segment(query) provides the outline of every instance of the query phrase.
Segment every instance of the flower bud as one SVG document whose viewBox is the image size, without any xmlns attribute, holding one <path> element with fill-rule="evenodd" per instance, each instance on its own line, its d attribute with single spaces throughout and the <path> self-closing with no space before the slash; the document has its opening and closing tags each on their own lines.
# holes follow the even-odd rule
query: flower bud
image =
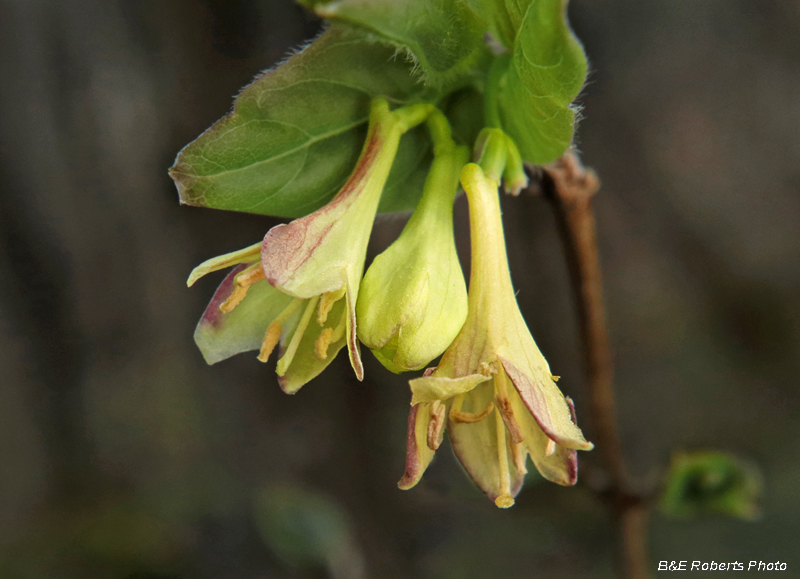
<svg viewBox="0 0 800 579">
<path fill-rule="evenodd" d="M 448 128 L 444 143 L 437 145 L 434 160 L 425 184 L 421 201 L 398 239 L 372 263 L 362 281 L 357 305 L 358 337 L 388 369 L 397 373 L 421 368 L 444 351 L 457 335 L 467 316 L 467 291 L 456 250 L 453 229 L 453 203 L 458 187 L 460 170 L 469 158 L 467 148 L 454 146 Z"/>
</svg>

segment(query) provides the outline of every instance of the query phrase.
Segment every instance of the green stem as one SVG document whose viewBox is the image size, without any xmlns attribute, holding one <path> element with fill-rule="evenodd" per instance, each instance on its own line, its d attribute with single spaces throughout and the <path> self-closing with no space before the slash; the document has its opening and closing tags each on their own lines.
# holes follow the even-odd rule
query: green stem
<svg viewBox="0 0 800 579">
<path fill-rule="evenodd" d="M 499 112 L 499 96 L 502 82 L 506 71 L 510 63 L 511 55 L 507 54 L 503 54 L 496 57 L 491 66 L 488 76 L 486 89 L 484 97 L 484 113 L 487 127 L 494 128 L 502 128 Z"/>
<path fill-rule="evenodd" d="M 507 164 L 509 149 L 506 136 L 501 129 L 493 128 L 485 128 L 480 134 L 477 141 L 479 149 L 479 158 L 478 163 L 488 178 L 492 179 L 499 185 Z"/>
</svg>

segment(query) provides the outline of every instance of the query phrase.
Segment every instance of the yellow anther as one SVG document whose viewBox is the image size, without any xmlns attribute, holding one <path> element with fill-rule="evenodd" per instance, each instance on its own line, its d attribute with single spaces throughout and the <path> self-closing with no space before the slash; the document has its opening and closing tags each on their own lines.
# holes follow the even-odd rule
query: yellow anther
<svg viewBox="0 0 800 579">
<path fill-rule="evenodd" d="M 432 403 L 430 410 L 430 420 L 428 424 L 427 435 L 427 445 L 432 450 L 436 450 L 439 448 L 441 441 L 441 433 L 444 425 L 445 411 L 445 406 L 438 400 Z"/>
<path fill-rule="evenodd" d="M 556 450 L 556 442 L 549 438 L 545 449 L 545 456 L 549 456 L 553 455 Z"/>
<path fill-rule="evenodd" d="M 559 382 L 558 381 L 560 378 L 560 376 L 551 375 L 551 379 L 555 382 Z"/>
<path fill-rule="evenodd" d="M 320 325 L 323 325 L 326 321 L 329 313 L 335 303 L 344 296 L 345 290 L 343 287 L 342 289 L 331 292 L 327 292 L 322 295 L 319 303 L 317 320 Z"/>
<path fill-rule="evenodd" d="M 491 376 L 493 372 L 492 366 L 488 363 L 482 361 L 478 367 L 478 373 L 479 373 L 487 377 Z"/>
<path fill-rule="evenodd" d="M 297 298 L 291 302 L 275 320 L 271 322 L 266 331 L 259 354 L 257 359 L 262 362 L 266 362 L 273 351 L 279 342 L 283 329 L 283 325 L 291 315 L 299 306 L 304 300 Z"/>
<path fill-rule="evenodd" d="M 480 413 L 476 414 L 467 412 L 451 410 L 448 417 L 455 423 L 476 423 L 481 421 L 487 417 L 495 407 L 493 402 L 490 402 L 486 409 Z"/>
<path fill-rule="evenodd" d="M 249 288 L 252 284 L 265 279 L 263 268 L 259 262 L 250 266 L 237 275 L 234 280 L 234 288 L 228 299 L 220 305 L 220 311 L 224 313 L 229 313 L 235 309 L 243 300 L 246 296 Z"/>
<path fill-rule="evenodd" d="M 277 320 L 270 323 L 263 339 L 261 348 L 257 359 L 262 362 L 267 362 L 268 359 L 272 352 L 279 342 L 282 331 L 282 325 Z"/>
<path fill-rule="evenodd" d="M 324 328 L 315 342 L 315 355 L 321 360 L 325 360 L 327 357 L 327 351 L 334 333 L 334 328 Z"/>
<path fill-rule="evenodd" d="M 246 296 L 249 288 L 249 286 L 243 286 L 235 285 L 232 293 L 219 307 L 220 311 L 224 313 L 229 313 L 235 309 Z"/>
<path fill-rule="evenodd" d="M 260 263 L 256 263 L 246 269 L 236 276 L 235 282 L 238 286 L 247 287 L 255 283 L 266 279 L 263 268 Z"/>
</svg>

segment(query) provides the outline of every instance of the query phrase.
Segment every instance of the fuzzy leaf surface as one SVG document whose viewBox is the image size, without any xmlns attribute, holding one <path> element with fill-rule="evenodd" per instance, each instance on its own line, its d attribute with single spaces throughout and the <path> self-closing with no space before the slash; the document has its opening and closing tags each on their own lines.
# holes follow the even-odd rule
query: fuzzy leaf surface
<svg viewBox="0 0 800 579">
<path fill-rule="evenodd" d="M 181 202 L 191 205 L 292 218 L 312 212 L 330 200 L 344 183 L 355 164 L 364 142 L 371 98 L 382 96 L 395 105 L 424 101 L 436 102 L 440 93 L 424 86 L 413 76 L 410 64 L 394 57 L 394 48 L 371 41 L 367 32 L 345 25 L 334 25 L 305 49 L 275 69 L 260 76 L 236 98 L 233 110 L 180 152 L 170 173 L 177 186 Z M 379 211 L 401 211 L 413 209 L 419 197 L 430 159 L 429 148 L 422 143 L 422 134 L 418 132 L 403 138 Z"/>
<path fill-rule="evenodd" d="M 333 20 L 341 20 L 367 29 L 402 52 L 409 51 L 425 84 L 445 89 L 461 85 L 472 76 L 474 67 L 481 61 L 488 62 L 489 52 L 483 41 L 484 27 L 475 12 L 462 0 L 299 0 L 305 5 L 312 9 L 321 17 Z"/>
<path fill-rule="evenodd" d="M 515 141 L 524 159 L 535 164 L 552 162 L 570 145 L 574 131 L 575 111 L 571 106 L 585 82 L 587 71 L 587 62 L 582 46 L 570 30 L 566 18 L 566 0 L 531 0 L 528 4 L 515 35 L 512 54 L 500 88 L 499 113 L 503 128 Z M 509 26 L 513 26 L 520 12 L 507 10 Z M 526 4 L 507 2 L 505 4 Z"/>
</svg>

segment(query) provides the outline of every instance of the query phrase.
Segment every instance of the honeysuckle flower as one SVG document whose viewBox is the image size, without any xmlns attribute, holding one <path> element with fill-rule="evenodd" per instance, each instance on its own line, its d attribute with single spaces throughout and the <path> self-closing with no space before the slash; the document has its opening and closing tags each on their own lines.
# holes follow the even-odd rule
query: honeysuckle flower
<svg viewBox="0 0 800 579">
<path fill-rule="evenodd" d="M 368 242 L 381 194 L 403 133 L 424 121 L 434 107 L 428 104 L 413 105 L 390 111 L 385 99 L 374 99 L 371 108 L 368 134 L 361 154 L 349 179 L 330 202 L 312 214 L 272 228 L 265 236 L 262 243 L 209 261 L 196 268 L 189 280 L 189 285 L 206 273 L 233 265 L 240 265 L 221 285 L 198 326 L 196 341 L 210 363 L 246 349 L 260 349 L 258 360 L 266 361 L 274 349 L 280 344 L 277 372 L 282 390 L 293 394 L 326 367 L 342 347 L 347 344 L 351 363 L 359 380 L 364 378 L 357 338 L 355 308 Z M 261 327 L 259 344 L 254 342 L 254 328 Z"/>
<path fill-rule="evenodd" d="M 467 291 L 456 250 L 453 229 L 453 202 L 458 189 L 461 169 L 468 160 L 468 149 L 454 143 L 447 120 L 437 110 L 427 120 L 434 142 L 434 159 L 423 190 L 422 198 L 398 239 L 372 262 L 362 281 L 356 310 L 358 321 L 358 337 L 390 371 L 397 372 L 420 369 L 442 353 L 457 335 L 467 315 Z"/>
<path fill-rule="evenodd" d="M 328 319 L 319 324 L 318 334 L 330 334 L 327 353 L 319 353 L 315 342 L 319 337 L 309 332 L 298 334 L 304 311 L 302 307 L 307 301 L 288 295 L 269 284 L 265 279 L 260 261 L 261 248 L 260 244 L 207 261 L 194 270 L 188 281 L 188 286 L 207 273 L 235 265 L 216 291 L 197 326 L 194 338 L 207 363 L 213 364 L 243 351 L 260 350 L 259 359 L 264 361 L 275 346 L 280 344 L 281 354 L 279 361 L 279 384 L 290 394 L 320 373 L 344 345 L 344 335 L 335 336 L 333 320 L 340 319 L 344 310 L 344 302 L 333 305 Z M 286 363 L 286 352 L 292 352 L 290 363 Z"/>
<path fill-rule="evenodd" d="M 547 479 L 563 485 L 573 485 L 577 479 L 576 451 L 593 448 L 576 425 L 571 405 L 556 385 L 548 364 L 536 345 L 518 308 L 507 262 L 496 180 L 487 177 L 479 165 L 469 164 L 462 171 L 461 182 L 468 196 L 472 244 L 472 261 L 467 320 L 454 342 L 445 352 L 438 366 L 420 378 L 411 380 L 412 406 L 409 418 L 406 471 L 398 486 L 404 489 L 414 486 L 420 479 L 442 440 L 445 422 L 454 452 L 474 482 L 501 508 L 512 506 L 526 472 L 526 455 L 530 456 L 538 471 Z"/>
</svg>

